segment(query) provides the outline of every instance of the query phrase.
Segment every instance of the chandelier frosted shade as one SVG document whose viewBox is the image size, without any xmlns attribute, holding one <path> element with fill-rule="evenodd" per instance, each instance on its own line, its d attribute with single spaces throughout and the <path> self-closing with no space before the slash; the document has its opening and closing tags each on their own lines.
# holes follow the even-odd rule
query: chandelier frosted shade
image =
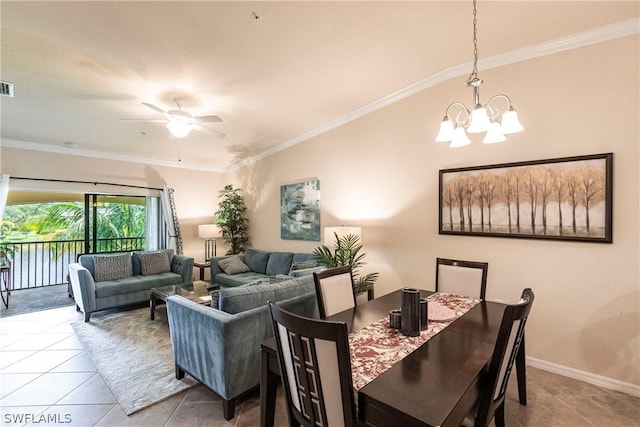
<svg viewBox="0 0 640 427">
<path fill-rule="evenodd" d="M 490 121 L 487 112 L 487 108 L 479 106 L 471 112 L 471 121 L 467 129 L 467 133 L 479 133 L 486 132 L 489 127 Z"/>
<path fill-rule="evenodd" d="M 436 139 L 437 142 L 447 142 L 451 141 L 453 137 L 454 129 L 453 123 L 446 115 L 440 125 L 440 129 Z"/>
<path fill-rule="evenodd" d="M 470 144 L 471 142 L 466 133 L 464 128 L 460 125 L 454 129 L 452 138 L 449 147 L 454 148 L 462 147 Z"/>
<path fill-rule="evenodd" d="M 512 107 L 508 108 L 510 109 L 503 113 L 501 124 L 501 128 L 503 135 L 512 134 L 520 132 L 524 130 L 524 128 L 521 124 L 518 118 L 517 111 Z"/>
<path fill-rule="evenodd" d="M 484 138 L 483 138 L 482 142 L 486 144 L 498 143 L 506 140 L 506 138 L 499 123 L 495 121 L 492 121 L 489 126 Z"/>
</svg>

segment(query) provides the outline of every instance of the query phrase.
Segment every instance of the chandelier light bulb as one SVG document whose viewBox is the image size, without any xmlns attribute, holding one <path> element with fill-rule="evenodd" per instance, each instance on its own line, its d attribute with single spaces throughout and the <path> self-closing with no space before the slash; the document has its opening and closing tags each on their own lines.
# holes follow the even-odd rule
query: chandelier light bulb
<svg viewBox="0 0 640 427">
<path fill-rule="evenodd" d="M 442 121 L 440 125 L 440 129 L 436 139 L 437 142 L 448 142 L 452 140 L 454 131 L 453 123 L 448 116 L 445 116 Z"/>
<path fill-rule="evenodd" d="M 453 137 L 448 147 L 455 148 L 462 147 L 470 144 L 471 142 L 466 133 L 464 127 L 457 125 L 453 132 Z"/>
</svg>

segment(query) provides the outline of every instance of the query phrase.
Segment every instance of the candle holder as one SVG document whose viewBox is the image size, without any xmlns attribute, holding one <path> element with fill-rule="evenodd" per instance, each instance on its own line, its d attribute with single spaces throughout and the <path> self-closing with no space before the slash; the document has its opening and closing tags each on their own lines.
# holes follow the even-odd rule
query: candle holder
<svg viewBox="0 0 640 427">
<path fill-rule="evenodd" d="M 420 290 L 413 288 L 404 288 L 402 291 L 402 301 L 401 312 L 402 316 L 401 329 L 402 334 L 406 336 L 415 337 L 420 335 Z"/>
</svg>

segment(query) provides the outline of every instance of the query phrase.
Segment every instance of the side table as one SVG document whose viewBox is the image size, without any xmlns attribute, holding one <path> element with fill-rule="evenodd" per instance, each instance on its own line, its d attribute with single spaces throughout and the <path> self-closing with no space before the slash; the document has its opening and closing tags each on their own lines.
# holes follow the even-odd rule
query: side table
<svg viewBox="0 0 640 427">
<path fill-rule="evenodd" d="M 199 268 L 199 280 L 204 281 L 205 274 L 205 270 L 210 267 L 210 262 L 194 262 L 193 266 Z"/>
<path fill-rule="evenodd" d="M 10 264 L 0 264 L 0 295 L 3 303 L 7 309 L 9 305 L 9 299 L 11 291 L 10 270 Z"/>
</svg>

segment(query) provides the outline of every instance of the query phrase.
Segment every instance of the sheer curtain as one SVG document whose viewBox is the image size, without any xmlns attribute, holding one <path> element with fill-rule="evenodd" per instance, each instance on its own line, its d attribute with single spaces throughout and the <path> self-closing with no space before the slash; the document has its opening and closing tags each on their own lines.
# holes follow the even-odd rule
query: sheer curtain
<svg viewBox="0 0 640 427">
<path fill-rule="evenodd" d="M 166 226 L 168 235 L 167 248 L 175 248 L 176 254 L 182 254 L 182 240 L 177 215 L 175 211 L 175 206 L 173 198 L 173 189 L 164 186 L 161 195 L 162 211 Z"/>
<path fill-rule="evenodd" d="M 7 200 L 9 189 L 9 182 L 10 178 L 8 174 L 2 174 L 0 177 L 0 225 L 2 222 L 5 208 Z M 1 229 L 0 232 L 1 235 Z"/>
</svg>

